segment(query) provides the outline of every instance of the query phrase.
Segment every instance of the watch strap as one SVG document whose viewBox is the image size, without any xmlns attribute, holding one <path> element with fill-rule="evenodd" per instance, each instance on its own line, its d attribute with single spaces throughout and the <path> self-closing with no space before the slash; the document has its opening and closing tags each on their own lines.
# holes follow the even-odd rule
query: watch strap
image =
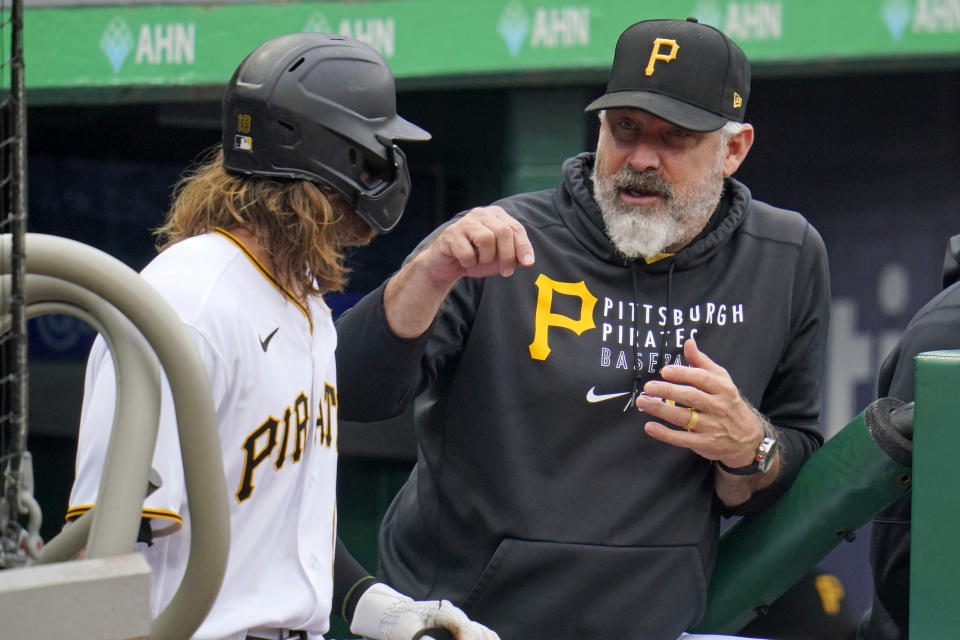
<svg viewBox="0 0 960 640">
<path fill-rule="evenodd" d="M 720 461 L 717 462 L 721 469 L 730 474 L 737 475 L 752 475 L 759 472 L 759 466 L 755 459 L 751 464 L 742 467 L 732 468 Z"/>
</svg>

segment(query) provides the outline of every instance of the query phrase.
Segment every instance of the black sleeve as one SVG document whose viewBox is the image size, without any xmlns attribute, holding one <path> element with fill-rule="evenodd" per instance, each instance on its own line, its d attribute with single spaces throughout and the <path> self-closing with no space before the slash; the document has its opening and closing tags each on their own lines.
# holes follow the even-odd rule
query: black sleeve
<svg viewBox="0 0 960 640">
<path fill-rule="evenodd" d="M 385 283 L 362 299 L 336 321 L 337 338 L 336 361 L 338 377 L 338 410 L 340 419 L 361 422 L 368 422 L 389 419 L 401 414 L 416 396 L 446 371 L 449 365 L 457 360 L 471 330 L 484 287 L 485 278 L 461 278 L 442 303 L 433 324 L 419 337 L 407 339 L 394 334 L 387 321 L 383 303 Z"/>
<path fill-rule="evenodd" d="M 778 429 L 777 433 L 781 448 L 781 463 L 778 475 L 771 485 L 754 493 L 746 502 L 725 510 L 724 515 L 738 515 L 743 516 L 755 514 L 765 509 L 771 505 L 790 487 L 803 463 L 820 447 L 823 438 L 817 433 L 813 433 L 796 429 Z"/>
<path fill-rule="evenodd" d="M 416 394 L 422 378 L 421 363 L 430 330 L 419 338 L 405 339 L 394 335 L 387 322 L 383 305 L 384 283 L 361 299 L 356 305 L 341 315 L 336 322 L 337 338 L 336 358 L 338 387 L 338 414 L 340 419 L 361 422 L 384 420 L 399 415 Z"/>
<path fill-rule="evenodd" d="M 760 399 L 755 406 L 772 424 L 783 430 L 789 429 L 816 432 L 822 438 L 821 394 L 826 369 L 831 299 L 828 259 L 823 241 L 814 228 L 807 225 L 803 246 L 796 260 L 792 276 L 788 281 L 792 283 L 793 292 L 789 316 L 789 336 Z"/>
<path fill-rule="evenodd" d="M 807 225 L 803 250 L 797 264 L 793 283 L 799 283 L 791 312 L 791 337 L 758 408 L 776 429 L 781 447 L 781 463 L 778 475 L 771 485 L 755 493 L 745 502 L 727 510 L 728 515 L 750 515 L 767 508 L 790 487 L 804 462 L 823 444 L 820 397 L 826 366 L 826 354 L 831 300 L 828 261 L 825 246 L 821 237 L 812 226 Z"/>
<path fill-rule="evenodd" d="M 365 570 L 346 548 L 342 541 L 337 536 L 334 564 L 334 577 L 332 609 L 337 612 L 347 623 L 351 623 L 356 604 L 362 594 L 377 581 Z"/>
<path fill-rule="evenodd" d="M 938 296 L 936 300 L 942 306 L 928 307 L 918 313 L 918 317 L 908 326 L 894 350 L 883 364 L 878 380 L 878 397 L 893 397 L 908 403 L 914 400 L 915 357 L 921 353 L 929 351 L 960 349 L 960 305 L 960 284 Z"/>
</svg>

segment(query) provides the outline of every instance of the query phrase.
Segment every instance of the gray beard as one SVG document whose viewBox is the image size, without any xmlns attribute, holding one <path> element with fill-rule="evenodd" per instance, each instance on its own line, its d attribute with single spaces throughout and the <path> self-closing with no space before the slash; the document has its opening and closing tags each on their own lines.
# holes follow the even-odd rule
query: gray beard
<svg viewBox="0 0 960 640">
<path fill-rule="evenodd" d="M 629 258 L 643 257 L 650 259 L 665 252 L 668 248 L 691 240 L 706 224 L 719 202 L 723 187 L 722 156 L 718 155 L 717 162 L 683 193 L 678 194 L 673 186 L 654 171 L 637 172 L 626 166 L 607 178 L 600 176 L 596 162 L 592 175 L 596 200 L 602 214 L 608 236 L 619 252 Z M 653 206 L 629 205 L 620 200 L 619 193 L 627 188 L 660 195 L 664 201 Z"/>
</svg>

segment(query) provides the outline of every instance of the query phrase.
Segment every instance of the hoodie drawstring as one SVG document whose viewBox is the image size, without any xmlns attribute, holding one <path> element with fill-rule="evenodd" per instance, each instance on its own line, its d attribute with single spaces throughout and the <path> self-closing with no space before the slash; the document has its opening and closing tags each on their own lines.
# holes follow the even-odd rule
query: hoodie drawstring
<svg viewBox="0 0 960 640">
<path fill-rule="evenodd" d="M 635 315 L 633 343 L 633 366 L 634 372 L 632 390 L 630 397 L 624 407 L 623 412 L 627 412 L 631 406 L 635 406 L 635 402 L 640 390 L 640 383 L 643 376 L 639 366 L 639 344 L 641 333 L 639 325 L 640 313 Z M 671 262 L 668 271 L 668 277 L 665 306 L 669 314 L 671 307 L 672 278 L 676 262 Z M 633 288 L 633 301 L 638 305 L 638 287 L 636 263 L 631 260 L 631 272 Z M 665 334 L 660 337 L 658 360 L 659 371 L 664 365 L 664 348 L 667 338 Z"/>
</svg>

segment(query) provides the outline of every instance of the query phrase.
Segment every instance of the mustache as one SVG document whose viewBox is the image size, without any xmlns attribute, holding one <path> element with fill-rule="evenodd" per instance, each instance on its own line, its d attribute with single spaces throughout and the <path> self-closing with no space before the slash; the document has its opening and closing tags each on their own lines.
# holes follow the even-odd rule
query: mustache
<svg viewBox="0 0 960 640">
<path fill-rule="evenodd" d="M 673 186 L 657 172 L 652 169 L 638 172 L 628 167 L 624 167 L 609 177 L 610 184 L 619 191 L 629 190 L 644 195 L 656 195 L 670 200 L 676 196 Z"/>
</svg>

